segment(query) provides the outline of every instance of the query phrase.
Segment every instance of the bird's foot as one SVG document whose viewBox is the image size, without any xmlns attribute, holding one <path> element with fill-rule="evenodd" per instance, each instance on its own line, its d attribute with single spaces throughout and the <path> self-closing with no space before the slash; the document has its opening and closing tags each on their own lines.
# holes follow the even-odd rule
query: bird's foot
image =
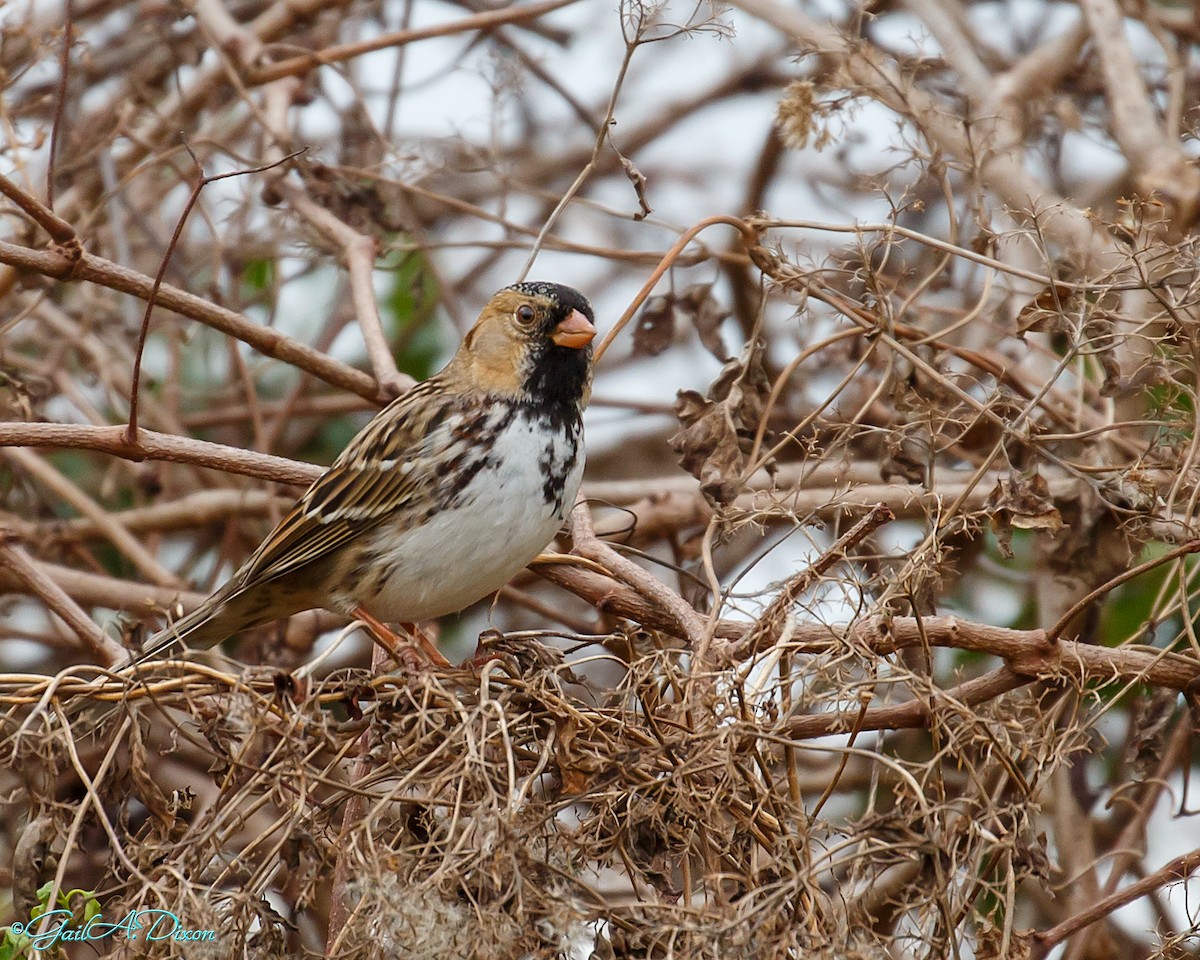
<svg viewBox="0 0 1200 960">
<path fill-rule="evenodd" d="M 496 661 L 502 661 L 504 658 L 500 652 L 492 650 L 483 649 L 481 645 L 476 648 L 474 653 L 466 662 L 473 670 L 478 671 L 491 662 Z"/>
<path fill-rule="evenodd" d="M 351 614 L 364 624 L 372 638 L 395 660 L 410 670 L 418 671 L 430 665 L 445 668 L 453 666 L 413 622 L 401 624 L 408 637 L 397 633 L 360 606 Z"/>
<path fill-rule="evenodd" d="M 488 630 L 479 635 L 474 653 L 463 665 L 479 673 L 489 662 L 506 660 L 505 651 L 496 647 L 493 642 L 504 639 L 501 634 L 492 630 Z"/>
</svg>

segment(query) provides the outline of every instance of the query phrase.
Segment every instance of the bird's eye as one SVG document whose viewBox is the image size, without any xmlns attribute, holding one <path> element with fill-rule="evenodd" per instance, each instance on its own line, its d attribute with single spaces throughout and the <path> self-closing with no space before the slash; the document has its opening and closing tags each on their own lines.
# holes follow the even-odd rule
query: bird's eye
<svg viewBox="0 0 1200 960">
<path fill-rule="evenodd" d="M 528 324 L 535 318 L 535 310 L 530 306 L 526 304 L 519 307 L 516 312 L 516 317 L 521 323 Z"/>
</svg>

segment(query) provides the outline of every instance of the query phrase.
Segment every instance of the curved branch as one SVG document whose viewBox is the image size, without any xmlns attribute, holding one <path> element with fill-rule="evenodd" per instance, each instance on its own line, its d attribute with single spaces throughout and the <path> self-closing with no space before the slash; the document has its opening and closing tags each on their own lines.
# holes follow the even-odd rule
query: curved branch
<svg viewBox="0 0 1200 960">
<path fill-rule="evenodd" d="M 301 369 L 330 384 L 355 393 L 373 402 L 382 402 L 379 384 L 370 376 L 277 331 L 254 323 L 244 316 L 165 283 L 155 291 L 153 278 L 84 251 L 76 261 L 53 250 L 36 250 L 0 240 L 0 262 L 64 281 L 85 280 L 147 300 L 153 292 L 157 304 L 244 342 L 265 355 Z"/>
<path fill-rule="evenodd" d="M 129 443 L 123 426 L 102 427 L 46 423 L 0 423 L 0 446 L 38 447 L 45 446 L 96 450 L 134 461 L 152 460 L 185 463 L 287 484 L 308 485 L 324 471 L 323 467 L 233 447 L 141 429 L 136 443 Z"/>
</svg>

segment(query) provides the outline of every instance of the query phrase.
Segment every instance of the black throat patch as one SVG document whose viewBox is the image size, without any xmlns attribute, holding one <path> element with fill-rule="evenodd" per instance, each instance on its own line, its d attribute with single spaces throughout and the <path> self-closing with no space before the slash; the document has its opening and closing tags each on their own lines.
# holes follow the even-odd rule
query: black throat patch
<svg viewBox="0 0 1200 960">
<path fill-rule="evenodd" d="M 576 349 L 556 346 L 548 340 L 532 354 L 523 387 L 529 405 L 555 429 L 562 431 L 580 420 L 583 394 L 589 380 L 591 348 Z"/>
</svg>

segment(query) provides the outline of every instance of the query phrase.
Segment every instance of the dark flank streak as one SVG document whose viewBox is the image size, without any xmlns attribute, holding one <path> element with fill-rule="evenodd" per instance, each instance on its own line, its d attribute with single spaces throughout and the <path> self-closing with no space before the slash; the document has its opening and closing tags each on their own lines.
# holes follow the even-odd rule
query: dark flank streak
<svg viewBox="0 0 1200 960">
<path fill-rule="evenodd" d="M 566 482 L 578 459 L 580 429 L 578 423 L 566 434 L 568 455 L 561 463 L 556 464 L 554 454 L 554 436 L 548 439 L 543 453 L 539 459 L 539 465 L 545 477 L 543 485 L 543 495 L 546 502 L 554 505 L 556 512 L 561 518 L 564 514 L 564 496 Z"/>
</svg>

